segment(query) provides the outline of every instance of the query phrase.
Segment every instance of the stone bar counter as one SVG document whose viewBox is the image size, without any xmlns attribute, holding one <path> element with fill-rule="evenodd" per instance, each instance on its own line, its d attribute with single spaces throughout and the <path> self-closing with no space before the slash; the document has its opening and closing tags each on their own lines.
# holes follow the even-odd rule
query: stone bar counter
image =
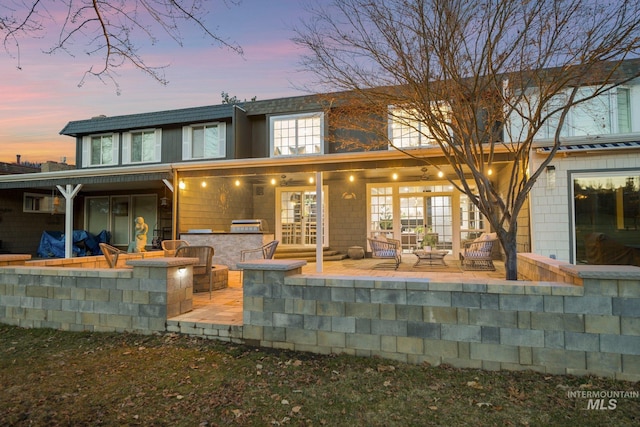
<svg viewBox="0 0 640 427">
<path fill-rule="evenodd" d="M 237 264 L 240 260 L 242 250 L 259 248 L 270 241 L 274 240 L 274 234 L 257 232 L 253 233 L 210 232 L 203 230 L 201 231 L 192 231 L 185 233 L 180 233 L 180 239 L 185 241 L 192 245 L 201 245 L 212 246 L 214 250 L 213 264 L 220 264 L 225 265 L 231 270 L 237 270 Z"/>
</svg>

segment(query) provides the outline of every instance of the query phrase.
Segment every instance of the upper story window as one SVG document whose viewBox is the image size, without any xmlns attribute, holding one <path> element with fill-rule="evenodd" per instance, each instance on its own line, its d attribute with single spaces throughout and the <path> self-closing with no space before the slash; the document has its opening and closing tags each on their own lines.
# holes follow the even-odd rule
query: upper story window
<svg viewBox="0 0 640 427">
<path fill-rule="evenodd" d="M 397 107 L 389 107 L 389 138 L 394 146 L 402 148 L 416 148 L 433 146 L 437 145 L 435 137 L 425 122 L 420 120 L 418 111 L 414 109 L 409 109 Z M 450 121 L 449 107 L 442 103 L 434 112 L 434 119 L 440 118 L 443 124 Z"/>
<path fill-rule="evenodd" d="M 632 125 L 632 109 L 631 90 L 627 87 L 617 87 L 590 99 L 584 101 L 572 107 L 566 116 L 559 136 L 566 137 L 573 137 L 617 134 L 633 132 Z M 559 124 L 560 112 L 556 112 L 549 116 L 535 135 L 535 139 L 553 139 Z M 513 114 L 510 119 L 510 140 L 516 140 L 522 138 L 526 133 L 525 120 Z M 555 95 L 550 99 L 544 109 L 543 114 L 549 114 L 565 105 L 570 94 L 562 92 Z M 594 90 L 593 86 L 579 89 L 575 96 L 577 100 L 591 96 Z M 528 96 L 529 106 L 524 108 L 523 114 L 527 116 L 527 111 L 536 109 L 537 95 L 533 94 Z M 521 108 L 526 103 L 522 102 Z"/>
<path fill-rule="evenodd" d="M 127 132 L 123 134 L 123 164 L 138 163 L 161 162 L 161 129 L 146 130 Z"/>
<path fill-rule="evenodd" d="M 210 123 L 187 126 L 183 127 L 183 151 L 182 156 L 183 160 L 200 159 L 223 158 L 226 156 L 226 127 L 225 123 L 219 122 Z"/>
<path fill-rule="evenodd" d="M 102 166 L 117 165 L 119 160 L 118 152 L 119 148 L 119 141 L 118 134 L 109 133 L 111 134 L 91 135 L 83 137 L 82 145 L 83 159 L 82 163 L 84 167 L 93 166 Z"/>
<path fill-rule="evenodd" d="M 274 116 L 270 118 L 271 140 L 272 156 L 290 156 L 308 154 L 322 154 L 324 150 L 324 113 L 311 113 L 283 116 Z"/>
</svg>

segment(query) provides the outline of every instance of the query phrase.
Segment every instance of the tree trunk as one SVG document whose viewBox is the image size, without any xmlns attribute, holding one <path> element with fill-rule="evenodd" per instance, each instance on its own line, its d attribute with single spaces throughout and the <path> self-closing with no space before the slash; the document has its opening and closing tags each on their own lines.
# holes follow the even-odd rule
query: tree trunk
<svg viewBox="0 0 640 427">
<path fill-rule="evenodd" d="M 503 249 L 505 253 L 505 270 L 506 280 L 518 280 L 517 267 L 517 253 L 516 240 L 512 233 L 508 233 L 502 241 L 501 241 Z"/>
</svg>

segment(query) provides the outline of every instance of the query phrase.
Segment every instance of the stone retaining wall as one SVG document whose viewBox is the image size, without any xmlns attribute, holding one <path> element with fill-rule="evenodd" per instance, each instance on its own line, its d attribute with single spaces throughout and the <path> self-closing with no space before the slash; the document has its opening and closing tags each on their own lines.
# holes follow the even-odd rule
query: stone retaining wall
<svg viewBox="0 0 640 427">
<path fill-rule="evenodd" d="M 488 280 L 463 283 L 464 275 L 454 282 L 400 278 L 302 276 L 300 262 L 274 260 L 244 264 L 244 316 L 243 337 L 246 342 L 261 346 L 322 353 L 347 353 L 362 356 L 374 356 L 417 364 L 425 362 L 435 365 L 445 363 L 458 367 L 494 370 L 532 370 L 554 374 L 598 375 L 633 381 L 640 381 L 640 268 L 616 266 L 563 266 L 563 271 L 583 286 L 552 282 Z"/>
<path fill-rule="evenodd" d="M 0 322 L 30 328 L 51 328 L 63 330 L 90 331 L 133 331 L 143 333 L 161 332 L 166 330 L 166 318 L 192 310 L 192 265 L 198 260 L 191 258 L 163 258 L 153 257 L 145 259 L 131 259 L 126 263 L 133 268 L 116 269 L 100 268 L 55 268 L 30 265 L 26 266 L 4 267 L 0 269 Z"/>
</svg>

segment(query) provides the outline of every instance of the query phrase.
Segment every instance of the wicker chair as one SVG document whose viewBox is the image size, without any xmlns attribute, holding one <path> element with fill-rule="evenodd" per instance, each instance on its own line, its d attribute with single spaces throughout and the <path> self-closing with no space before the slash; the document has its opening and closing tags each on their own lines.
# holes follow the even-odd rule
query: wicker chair
<svg viewBox="0 0 640 427">
<path fill-rule="evenodd" d="M 175 251 L 181 246 L 189 246 L 188 242 L 187 242 L 183 240 L 164 240 L 161 242 L 161 246 L 164 252 L 165 257 L 166 256 L 173 256 L 175 255 Z"/>
<path fill-rule="evenodd" d="M 397 270 L 401 262 L 401 243 L 399 240 L 391 239 L 381 240 L 377 239 L 367 238 L 372 251 L 372 257 L 380 259 L 390 259 L 394 262 L 376 264 L 376 267 L 386 267 L 393 266 Z"/>
<path fill-rule="evenodd" d="M 466 243 L 463 251 L 459 255 L 462 266 L 464 270 L 472 270 L 495 271 L 496 269 L 493 263 L 492 254 L 493 247 L 497 239 L 493 233 L 491 234 L 484 234 L 474 241 Z"/>
<path fill-rule="evenodd" d="M 193 284 L 195 289 L 197 283 L 208 283 L 210 298 L 210 300 L 212 295 L 213 277 L 212 271 L 213 265 L 214 248 L 210 246 L 181 246 L 176 249 L 175 256 L 176 257 L 198 258 L 198 262 L 193 267 Z"/>
</svg>

